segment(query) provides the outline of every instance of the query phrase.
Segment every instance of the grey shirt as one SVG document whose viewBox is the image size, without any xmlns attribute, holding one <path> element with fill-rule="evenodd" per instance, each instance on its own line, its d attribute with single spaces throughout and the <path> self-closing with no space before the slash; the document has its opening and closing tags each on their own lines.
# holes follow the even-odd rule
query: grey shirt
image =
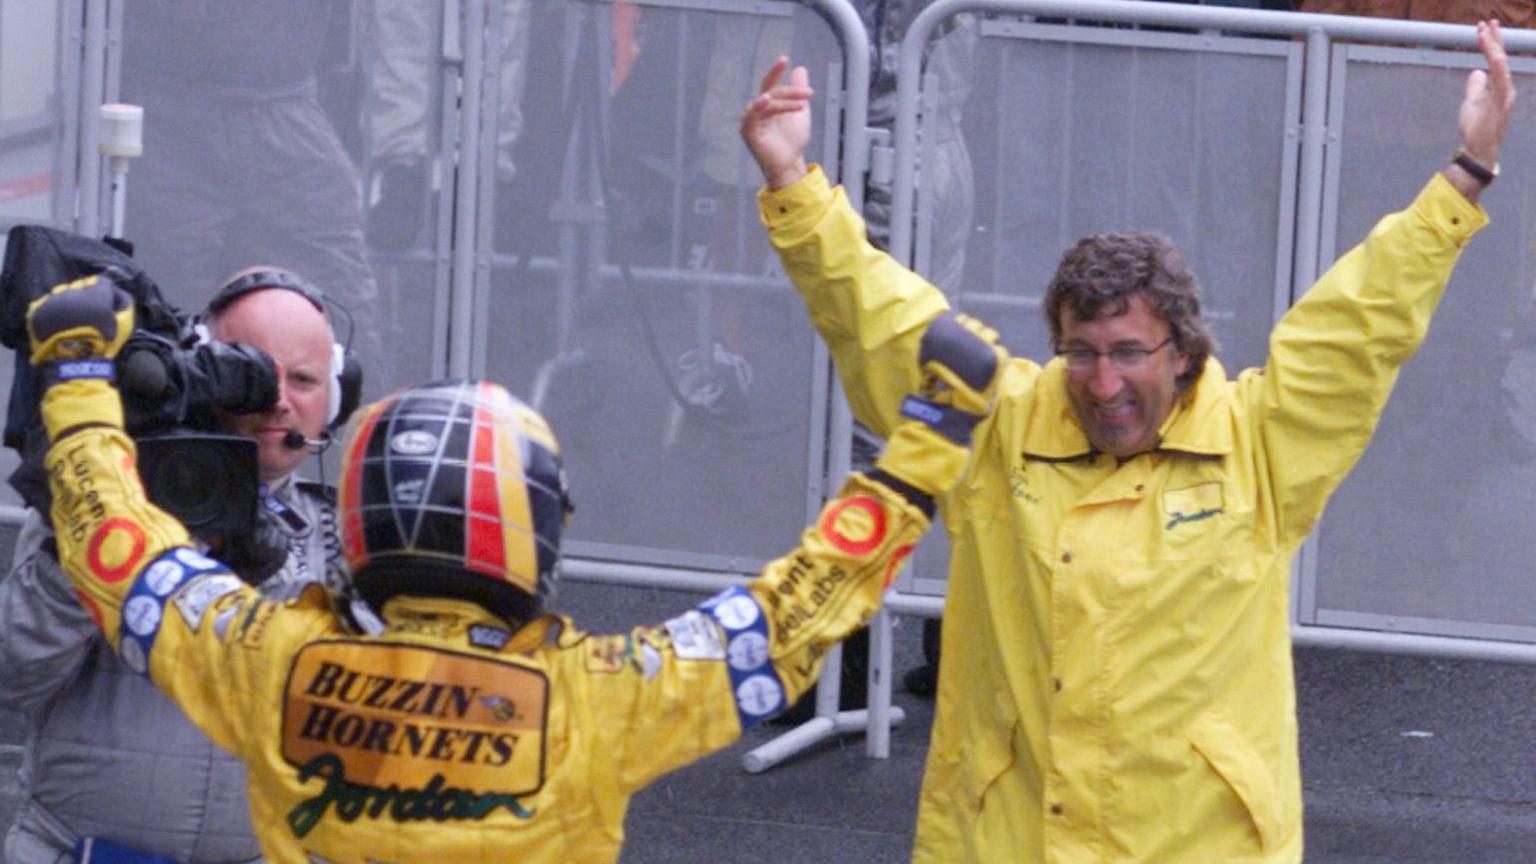
<svg viewBox="0 0 1536 864">
<path fill-rule="evenodd" d="M 238 759 L 214 746 L 146 677 L 130 671 L 106 645 L 57 562 L 47 519 L 31 511 L 18 539 L 13 569 L 0 585 L 0 708 L 21 714 L 28 727 L 25 756 L 18 777 L 23 799 L 5 842 L 3 859 L 10 864 L 53 864 L 70 860 L 74 842 L 85 836 L 102 837 L 133 848 L 196 864 L 261 860 L 250 826 L 244 769 Z M 280 507 L 286 505 L 289 556 L 282 569 L 260 586 L 269 593 L 281 593 L 319 579 L 338 587 L 342 567 L 334 511 L 322 487 L 288 479 L 272 491 Z"/>
</svg>

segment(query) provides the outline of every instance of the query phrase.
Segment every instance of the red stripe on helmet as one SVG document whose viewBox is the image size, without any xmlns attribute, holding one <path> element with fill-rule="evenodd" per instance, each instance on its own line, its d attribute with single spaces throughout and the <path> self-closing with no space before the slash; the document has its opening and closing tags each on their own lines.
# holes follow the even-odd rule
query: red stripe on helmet
<svg viewBox="0 0 1536 864">
<path fill-rule="evenodd" d="M 506 565 L 496 455 L 497 418 L 487 406 L 495 398 L 491 386 L 482 381 L 476 403 L 472 433 L 470 463 L 466 481 L 468 485 L 465 532 L 466 546 L 466 565 L 469 569 L 505 579 Z"/>
<path fill-rule="evenodd" d="M 341 535 L 345 557 L 354 571 L 368 560 L 360 509 L 364 454 L 380 415 L 392 400 L 373 404 L 365 409 L 357 421 L 350 446 L 344 456 L 339 483 L 339 496 L 341 515 Z"/>
</svg>

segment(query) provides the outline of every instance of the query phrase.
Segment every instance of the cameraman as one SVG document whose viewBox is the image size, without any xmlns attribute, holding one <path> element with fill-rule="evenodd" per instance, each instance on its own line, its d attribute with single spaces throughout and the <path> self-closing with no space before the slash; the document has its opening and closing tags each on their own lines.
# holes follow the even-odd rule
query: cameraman
<svg viewBox="0 0 1536 864">
<path fill-rule="evenodd" d="M 128 667 L 107 647 L 60 568 L 46 514 L 31 512 L 17 542 L 14 570 L 0 584 L 0 667 L 7 670 L 8 683 L 0 689 L 0 708 L 22 714 L 29 724 L 27 751 L 18 778 L 23 800 L 4 842 L 3 860 L 12 864 L 59 864 L 70 861 L 224 862 L 261 860 L 259 848 L 251 833 L 243 766 L 194 728 L 171 701 Z M 227 417 L 228 431 L 255 438 L 266 513 L 277 550 L 265 579 L 247 571 L 240 574 L 269 593 L 290 593 L 309 581 L 337 582 L 340 557 L 333 506 L 325 489 L 292 476 L 312 448 L 342 419 L 336 372 L 342 364 L 319 292 L 290 271 L 255 267 L 234 275 L 217 294 L 203 317 L 214 339 L 257 347 L 275 359 L 280 380 L 278 402 L 266 413 Z"/>
</svg>

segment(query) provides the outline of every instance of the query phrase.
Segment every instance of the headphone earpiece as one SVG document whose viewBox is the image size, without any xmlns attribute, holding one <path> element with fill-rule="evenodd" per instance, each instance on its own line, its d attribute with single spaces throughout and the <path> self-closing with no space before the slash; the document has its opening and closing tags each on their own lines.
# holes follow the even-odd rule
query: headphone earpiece
<svg viewBox="0 0 1536 864">
<path fill-rule="evenodd" d="M 279 269 L 260 269 L 245 274 L 228 282 L 217 291 L 201 317 L 204 324 L 242 296 L 259 290 L 278 289 L 291 291 L 303 297 L 324 315 L 332 306 L 347 318 L 349 329 L 346 342 L 333 342 L 330 367 L 331 375 L 326 432 L 333 433 L 341 428 L 360 404 L 362 391 L 363 373 L 361 364 L 346 345 L 350 343 L 351 314 L 345 307 L 293 272 Z"/>
<path fill-rule="evenodd" d="M 333 407 L 327 429 L 333 433 L 341 428 L 360 405 L 363 381 L 363 367 L 354 354 L 337 343 L 333 354 L 334 376 L 332 383 L 331 398 Z"/>
</svg>

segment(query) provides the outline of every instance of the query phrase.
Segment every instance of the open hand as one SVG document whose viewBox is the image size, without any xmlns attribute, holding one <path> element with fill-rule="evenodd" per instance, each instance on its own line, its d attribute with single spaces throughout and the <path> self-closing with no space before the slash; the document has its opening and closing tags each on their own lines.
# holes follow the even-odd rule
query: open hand
<svg viewBox="0 0 1536 864">
<path fill-rule="evenodd" d="M 1468 76 L 1465 95 L 1459 111 L 1458 126 L 1463 146 L 1467 153 L 1485 166 L 1492 166 L 1496 163 L 1516 98 L 1516 94 L 1497 19 L 1477 23 L 1477 43 L 1488 65 L 1488 70 L 1474 70 Z"/>
<path fill-rule="evenodd" d="M 778 189 L 790 185 L 805 175 L 807 170 L 804 154 L 810 141 L 811 127 L 810 100 L 814 92 L 810 86 L 808 73 L 804 66 L 796 66 L 789 74 L 788 84 L 782 81 L 789 62 L 788 57 L 779 57 L 763 78 L 758 95 L 747 105 L 741 119 L 742 137 L 762 171 L 769 188 Z"/>
</svg>

